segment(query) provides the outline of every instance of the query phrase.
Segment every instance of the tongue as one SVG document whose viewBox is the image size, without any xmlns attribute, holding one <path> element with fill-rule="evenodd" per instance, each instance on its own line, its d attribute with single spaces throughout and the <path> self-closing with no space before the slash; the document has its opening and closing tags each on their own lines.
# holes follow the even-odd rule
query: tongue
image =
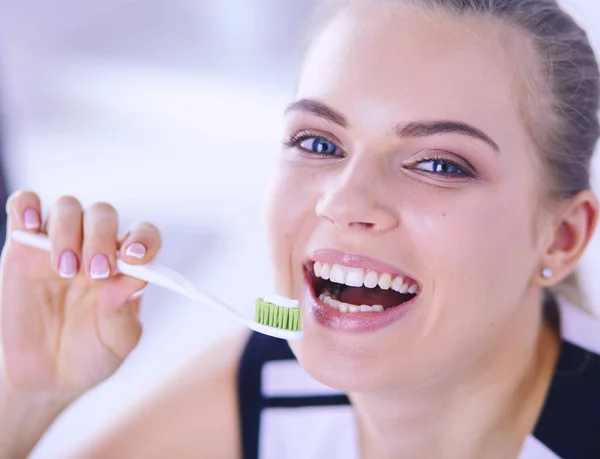
<svg viewBox="0 0 600 459">
<path fill-rule="evenodd" d="M 377 287 L 373 288 L 359 287 L 350 287 L 346 286 L 337 297 L 338 300 L 345 303 L 356 305 L 381 305 L 385 308 L 396 306 L 402 302 L 401 294 L 393 290 L 384 290 Z"/>
</svg>

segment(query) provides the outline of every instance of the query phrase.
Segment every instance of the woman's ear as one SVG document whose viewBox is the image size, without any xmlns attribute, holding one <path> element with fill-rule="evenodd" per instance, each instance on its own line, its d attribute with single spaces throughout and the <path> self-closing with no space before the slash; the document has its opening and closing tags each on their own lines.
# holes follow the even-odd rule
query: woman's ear
<svg viewBox="0 0 600 459">
<path fill-rule="evenodd" d="M 544 283 L 548 286 L 556 284 L 573 272 L 584 251 L 593 235 L 598 220 L 599 204 L 596 195 L 590 190 L 583 190 L 573 197 L 566 200 L 564 204 L 559 206 L 559 213 L 555 222 L 552 240 L 542 258 L 542 265 L 539 270 Z"/>
</svg>

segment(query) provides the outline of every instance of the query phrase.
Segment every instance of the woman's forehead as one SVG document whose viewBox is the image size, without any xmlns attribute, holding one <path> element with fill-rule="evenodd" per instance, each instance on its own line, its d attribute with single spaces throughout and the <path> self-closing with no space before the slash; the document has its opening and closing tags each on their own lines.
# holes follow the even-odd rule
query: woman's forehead
<svg viewBox="0 0 600 459">
<path fill-rule="evenodd" d="M 508 52 L 498 41 L 499 34 L 493 32 L 494 24 L 485 20 L 461 20 L 414 11 L 397 12 L 386 15 L 384 11 L 350 11 L 334 18 L 316 38 L 306 57 L 299 84 L 297 97 L 321 100 L 328 103 L 365 128 L 415 119 L 453 119 L 478 125 L 483 129 L 494 132 L 497 137 L 527 135 L 519 112 L 518 93 L 515 83 L 515 70 Z"/>
</svg>

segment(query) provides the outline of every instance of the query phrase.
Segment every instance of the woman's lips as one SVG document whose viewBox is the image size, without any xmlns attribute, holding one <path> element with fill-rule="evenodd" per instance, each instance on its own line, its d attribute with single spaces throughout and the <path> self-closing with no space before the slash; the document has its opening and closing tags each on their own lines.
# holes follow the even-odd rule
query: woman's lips
<svg viewBox="0 0 600 459">
<path fill-rule="evenodd" d="M 320 325 L 328 328 L 345 332 L 358 333 L 375 331 L 388 326 L 404 317 L 410 310 L 420 295 L 417 295 L 410 300 L 402 304 L 385 310 L 381 312 L 368 312 L 344 313 L 320 301 L 317 297 L 309 270 L 304 270 L 304 281 L 305 285 L 304 300 L 304 304 L 308 311 L 316 321 Z"/>
</svg>

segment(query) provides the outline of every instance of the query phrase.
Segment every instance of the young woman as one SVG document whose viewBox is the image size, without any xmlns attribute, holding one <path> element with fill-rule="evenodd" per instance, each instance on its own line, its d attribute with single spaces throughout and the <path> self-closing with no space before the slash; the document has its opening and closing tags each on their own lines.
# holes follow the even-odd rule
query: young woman
<svg viewBox="0 0 600 459">
<path fill-rule="evenodd" d="M 551 0 L 364 0 L 337 3 L 319 14 L 320 25 L 304 61 L 295 98 L 287 110 L 279 168 L 270 192 L 269 218 L 271 250 L 279 293 L 301 300 L 305 338 L 292 344 L 258 335 L 241 336 L 210 351 L 173 384 L 76 457 L 121 458 L 480 458 L 600 458 L 600 324 L 560 295 L 592 236 L 598 216 L 598 202 L 589 185 L 590 160 L 600 132 L 597 115 L 600 97 L 598 65 L 584 32 Z M 47 222 L 41 222 L 39 198 L 33 192 L 18 192 L 8 201 L 9 228 L 48 232 L 52 242 L 52 256 L 8 241 L 2 257 L 1 313 L 4 381 L 0 409 L 0 458 L 24 457 L 57 415 L 77 397 L 111 375 L 137 343 L 141 332 L 137 316 L 140 282 L 113 274 L 117 247 L 127 263 L 148 263 L 160 248 L 159 230 L 149 224 L 139 224 L 117 240 L 118 215 L 109 204 L 97 204 L 83 211 L 77 199 L 67 196 L 54 203 Z"/>
</svg>

